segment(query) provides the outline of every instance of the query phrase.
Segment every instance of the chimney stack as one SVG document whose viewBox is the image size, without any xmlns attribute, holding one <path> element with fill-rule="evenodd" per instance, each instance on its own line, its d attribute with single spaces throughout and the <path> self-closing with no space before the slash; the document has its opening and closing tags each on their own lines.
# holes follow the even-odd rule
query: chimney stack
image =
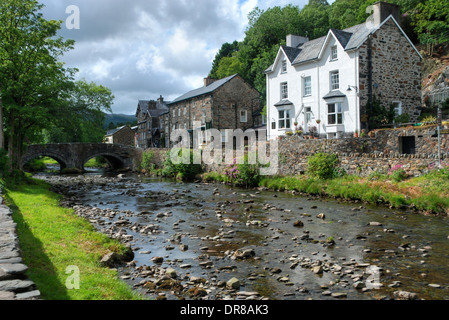
<svg viewBox="0 0 449 320">
<path fill-rule="evenodd" d="M 377 26 L 384 22 L 391 14 L 397 22 L 399 22 L 400 14 L 400 7 L 397 5 L 381 1 L 380 1 L 373 4 L 373 13 L 374 25 Z"/>
<path fill-rule="evenodd" d="M 158 101 L 161 105 L 164 101 L 164 99 L 162 95 L 158 98 L 157 102 Z"/>
<path fill-rule="evenodd" d="M 292 47 L 296 48 L 305 43 L 309 41 L 310 40 L 306 37 L 296 35 L 288 34 L 286 40 L 286 44 L 288 47 Z"/>
<path fill-rule="evenodd" d="M 216 80 L 217 82 L 217 79 L 213 79 L 209 77 L 205 78 L 204 79 L 204 87 L 206 87 L 215 82 Z"/>
</svg>

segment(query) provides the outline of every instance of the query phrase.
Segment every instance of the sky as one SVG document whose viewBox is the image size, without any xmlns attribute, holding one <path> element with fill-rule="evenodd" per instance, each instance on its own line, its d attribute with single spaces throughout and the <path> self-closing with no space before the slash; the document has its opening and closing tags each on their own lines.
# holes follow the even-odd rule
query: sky
<svg viewBox="0 0 449 320">
<path fill-rule="evenodd" d="M 262 9 L 290 4 L 302 8 L 309 0 L 161 0 L 39 0 L 45 7 L 42 11 L 46 19 L 62 20 L 60 34 L 63 38 L 75 40 L 75 48 L 65 54 L 62 60 L 68 67 L 80 69 L 75 78 L 109 87 L 115 97 L 112 108 L 114 114 L 135 114 L 139 100 L 155 100 L 162 95 L 167 102 L 191 90 L 201 87 L 211 68 L 215 56 L 223 43 L 243 40 L 248 21 L 247 16 L 256 6 Z"/>
</svg>

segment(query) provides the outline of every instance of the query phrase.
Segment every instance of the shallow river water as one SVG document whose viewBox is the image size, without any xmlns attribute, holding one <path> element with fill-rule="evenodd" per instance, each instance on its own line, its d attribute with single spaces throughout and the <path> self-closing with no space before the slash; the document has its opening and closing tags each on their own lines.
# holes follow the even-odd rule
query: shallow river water
<svg viewBox="0 0 449 320">
<path fill-rule="evenodd" d="M 219 184 L 185 183 L 155 178 L 145 178 L 130 174 L 110 177 L 100 183 L 83 181 L 93 177 L 93 173 L 84 177 L 40 176 L 51 181 L 76 181 L 69 192 L 75 204 L 113 210 L 118 213 L 113 218 L 96 227 L 101 230 L 113 225 L 119 220 L 128 221 L 122 228 L 129 237 L 135 256 L 133 265 L 120 269 L 123 279 L 150 298 L 160 295 L 160 291 L 150 290 L 141 285 L 146 280 L 135 268 L 154 265 L 152 258 L 163 257 L 160 267 L 175 269 L 178 278 L 188 283 L 192 276 L 206 279 L 207 299 L 226 299 L 265 298 L 274 300 L 333 299 L 363 300 L 370 299 L 395 298 L 394 291 L 414 292 L 419 299 L 437 300 L 449 298 L 449 218 L 430 216 L 368 205 L 261 190 L 246 190 Z M 240 281 L 240 288 L 232 293 L 219 285 L 235 277 Z M 139 232 L 147 225 L 157 225 L 157 232 Z M 237 249 L 246 250 L 247 256 L 234 258 Z M 180 298 L 168 290 L 162 294 L 168 299 Z M 374 266 L 378 272 L 368 273 Z"/>
</svg>

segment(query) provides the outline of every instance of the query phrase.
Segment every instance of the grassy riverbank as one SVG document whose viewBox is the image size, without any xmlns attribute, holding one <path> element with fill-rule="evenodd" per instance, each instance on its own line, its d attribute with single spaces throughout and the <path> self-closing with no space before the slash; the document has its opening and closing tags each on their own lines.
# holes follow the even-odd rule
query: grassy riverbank
<svg viewBox="0 0 449 320">
<path fill-rule="evenodd" d="M 353 175 L 347 175 L 330 179 L 322 179 L 305 175 L 293 176 L 271 176 L 261 177 L 258 181 L 258 186 L 278 191 L 294 191 L 314 195 L 351 200 L 358 200 L 372 204 L 385 204 L 395 208 L 410 207 L 415 208 L 418 210 L 441 214 L 449 214 L 449 177 L 444 173 L 436 171 L 430 174 L 419 177 L 412 177 L 406 178 L 400 181 L 394 181 L 389 175 L 379 174 L 375 173 L 368 177 L 364 178 Z M 219 174 L 213 172 L 203 174 L 203 181 L 229 182 L 228 176 Z"/>
<path fill-rule="evenodd" d="M 88 221 L 74 215 L 72 210 L 60 207 L 58 203 L 60 196 L 49 191 L 50 186 L 42 181 L 31 180 L 13 187 L 6 186 L 6 199 L 7 203 L 13 211 L 13 217 L 16 223 L 24 262 L 29 268 L 27 274 L 30 279 L 35 282 L 44 300 L 122 300 L 141 299 L 125 283 L 118 278 L 117 271 L 100 266 L 101 257 L 110 252 L 122 253 L 126 250 L 121 244 L 95 231 Z M 67 268 L 75 265 L 79 270 L 79 289 L 68 289 L 66 283 L 69 279 L 69 284 L 75 284 L 71 277 L 75 274 Z"/>
</svg>

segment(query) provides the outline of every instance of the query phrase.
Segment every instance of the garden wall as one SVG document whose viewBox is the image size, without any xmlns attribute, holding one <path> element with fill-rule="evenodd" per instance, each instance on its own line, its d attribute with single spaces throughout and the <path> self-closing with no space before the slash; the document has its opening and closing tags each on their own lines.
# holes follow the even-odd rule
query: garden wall
<svg viewBox="0 0 449 320">
<path fill-rule="evenodd" d="M 375 135 L 371 137 L 336 139 L 318 139 L 306 140 L 298 136 L 283 136 L 278 140 L 279 162 L 279 175 L 296 175 L 306 172 L 308 158 L 318 152 L 332 153 L 337 155 L 340 161 L 340 166 L 348 173 L 366 176 L 374 172 L 387 173 L 390 168 L 398 164 L 403 165 L 404 169 L 411 175 L 418 176 L 426 173 L 438 163 L 438 138 L 436 134 L 436 126 L 412 127 L 374 131 Z M 441 150 L 441 158 L 444 164 L 449 164 L 449 135 L 442 133 L 440 142 Z M 153 161 L 157 166 L 161 167 L 170 149 L 149 149 L 154 154 Z M 205 172 L 213 171 L 222 173 L 226 165 L 203 165 Z"/>
</svg>

